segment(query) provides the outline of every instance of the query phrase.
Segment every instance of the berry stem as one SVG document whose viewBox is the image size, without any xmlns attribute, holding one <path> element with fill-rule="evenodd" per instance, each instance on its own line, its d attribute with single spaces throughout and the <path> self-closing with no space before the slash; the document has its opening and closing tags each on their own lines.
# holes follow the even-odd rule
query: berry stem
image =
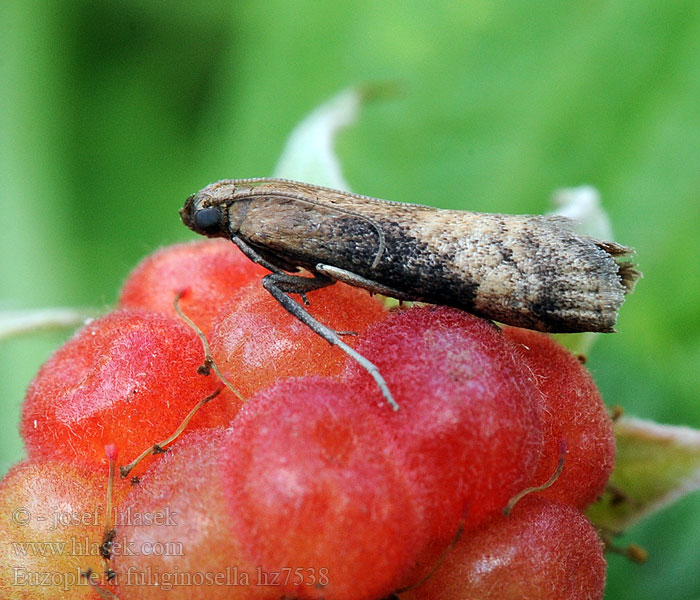
<svg viewBox="0 0 700 600">
<path fill-rule="evenodd" d="M 102 598 L 109 600 L 119 600 L 118 596 L 117 596 L 112 592 L 102 587 L 96 583 L 92 579 L 92 575 L 93 573 L 91 569 L 89 569 L 81 574 L 86 580 L 89 587 Z"/>
<path fill-rule="evenodd" d="M 504 516 L 509 516 L 515 506 L 523 497 L 532 493 L 543 491 L 550 487 L 554 484 L 561 474 L 564 466 L 565 456 L 567 448 L 567 443 L 565 439 L 561 439 L 559 445 L 559 455 L 557 467 L 551 477 L 542 485 L 525 488 L 512 497 L 506 506 L 503 510 Z"/>
<path fill-rule="evenodd" d="M 220 371 L 216 363 L 213 359 L 210 346 L 203 332 L 182 310 L 178 302 L 186 292 L 180 291 L 176 296 L 174 300 L 174 308 L 179 317 L 196 333 L 202 343 L 204 349 L 205 357 L 204 363 L 199 372 L 206 375 L 211 368 L 223 384 L 231 390 L 234 394 L 243 404 L 247 401 L 243 396 L 228 380 Z"/>
<path fill-rule="evenodd" d="M 183 432 L 191 420 L 202 406 L 220 394 L 223 389 L 223 384 L 213 392 L 198 402 L 188 414 L 172 435 L 162 441 L 151 446 L 145 450 L 133 461 L 127 465 L 120 467 L 120 474 L 121 478 L 126 478 L 133 469 L 145 458 L 149 455 L 163 453 L 166 451 L 166 447 L 178 438 Z"/>
<path fill-rule="evenodd" d="M 104 564 L 105 572 L 110 572 L 110 560 L 113 540 L 115 536 L 113 513 L 113 494 L 116 466 L 116 462 L 118 454 L 118 447 L 114 444 L 110 443 L 105 446 L 105 453 L 107 457 L 109 467 L 106 500 L 106 510 L 104 531 L 102 541 L 100 547 L 100 552 Z"/>
<path fill-rule="evenodd" d="M 626 546 L 620 546 L 614 543 L 612 538 L 616 535 L 620 535 L 603 528 L 599 533 L 604 545 L 605 551 L 614 553 L 625 557 L 632 562 L 640 565 L 648 561 L 648 552 L 642 547 L 633 543 Z"/>
<path fill-rule="evenodd" d="M 464 529 L 463 524 L 460 524 L 455 535 L 449 544 L 435 562 L 428 573 L 423 576 L 420 580 L 406 587 L 396 590 L 395 594 L 401 594 L 419 587 L 434 575 L 435 573 L 443 563 L 448 555 L 454 548 L 460 539 Z"/>
</svg>

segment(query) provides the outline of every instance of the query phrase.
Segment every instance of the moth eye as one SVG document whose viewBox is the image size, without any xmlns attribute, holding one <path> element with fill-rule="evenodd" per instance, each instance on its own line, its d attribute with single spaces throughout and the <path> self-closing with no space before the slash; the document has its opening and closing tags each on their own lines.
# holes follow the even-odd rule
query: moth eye
<svg viewBox="0 0 700 600">
<path fill-rule="evenodd" d="M 220 230 L 220 226 L 222 214 L 219 207 L 207 207 L 209 208 L 204 208 L 196 212 L 194 216 L 195 227 L 199 230 L 208 233 L 213 233 Z"/>
</svg>

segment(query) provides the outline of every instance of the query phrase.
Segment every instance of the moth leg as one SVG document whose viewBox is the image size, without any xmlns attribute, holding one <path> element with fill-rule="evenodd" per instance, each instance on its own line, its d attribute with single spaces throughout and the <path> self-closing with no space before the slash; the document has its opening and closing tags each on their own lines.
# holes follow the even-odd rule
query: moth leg
<svg viewBox="0 0 700 600">
<path fill-rule="evenodd" d="M 232 236 L 231 241 L 242 251 L 245 256 L 255 263 L 259 264 L 273 273 L 278 274 L 284 274 L 284 271 L 264 258 L 254 249 L 240 238 L 236 236 Z"/>
<path fill-rule="evenodd" d="M 317 264 L 315 268 L 317 272 L 336 281 L 339 281 L 355 287 L 359 287 L 367 290 L 373 293 L 379 294 L 400 300 L 414 301 L 419 299 L 412 296 L 408 296 L 403 292 L 358 275 L 349 271 L 332 266 L 323 264 Z"/>
<path fill-rule="evenodd" d="M 287 311 L 332 345 L 337 346 L 365 369 L 374 379 L 386 400 L 395 411 L 399 408 L 377 366 L 343 342 L 338 333 L 318 321 L 302 306 L 293 300 L 287 293 L 301 293 L 328 286 L 334 283 L 332 279 L 322 276 L 316 276 L 312 278 L 291 275 L 284 273 L 273 273 L 264 277 L 262 281 L 263 286 Z"/>
<path fill-rule="evenodd" d="M 273 273 L 281 276 L 294 277 L 287 274 L 281 269 L 264 258 L 253 248 L 240 238 L 236 236 L 232 236 L 231 239 L 234 244 L 252 261 L 259 264 Z M 310 305 L 304 292 L 313 290 L 324 286 L 320 286 L 316 287 L 311 287 L 298 291 L 305 305 Z M 313 281 L 313 279 L 304 277 L 300 277 L 297 279 L 305 279 L 308 281 Z M 325 285 L 329 285 L 333 282 L 331 282 Z"/>
</svg>

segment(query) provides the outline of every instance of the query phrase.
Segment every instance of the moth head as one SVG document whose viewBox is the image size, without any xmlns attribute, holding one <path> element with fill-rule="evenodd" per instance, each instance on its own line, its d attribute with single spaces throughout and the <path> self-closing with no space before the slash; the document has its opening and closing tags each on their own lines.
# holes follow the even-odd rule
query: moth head
<svg viewBox="0 0 700 600">
<path fill-rule="evenodd" d="M 206 193 L 206 189 L 190 196 L 187 200 L 184 206 L 180 211 L 180 216 L 184 224 L 195 232 L 208 237 L 228 237 L 227 233 L 226 216 L 227 212 L 225 204 L 212 202 L 214 199 Z"/>
</svg>

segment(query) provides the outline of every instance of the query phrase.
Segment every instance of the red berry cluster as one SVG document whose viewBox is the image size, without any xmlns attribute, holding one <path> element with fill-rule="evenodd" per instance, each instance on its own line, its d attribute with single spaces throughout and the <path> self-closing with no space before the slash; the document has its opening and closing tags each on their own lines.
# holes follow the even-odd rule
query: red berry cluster
<svg viewBox="0 0 700 600">
<path fill-rule="evenodd" d="M 86 325 L 45 363 L 27 392 L 21 428 L 29 456 L 0 482 L 0 595 L 4 598 L 270 598 L 378 599 L 390 596 L 437 599 L 602 598 L 605 564 L 598 535 L 580 511 L 599 495 L 613 466 L 614 446 L 611 424 L 594 383 L 579 361 L 545 335 L 496 325 L 451 308 L 425 307 L 390 310 L 363 291 L 339 284 L 309 294 L 311 313 L 334 330 L 356 333 L 344 339 L 379 368 L 401 409 L 393 412 L 366 371 L 286 313 L 259 285 L 263 270 L 243 257 L 232 244 L 219 240 L 169 247 L 147 258 L 126 281 L 117 310 Z M 176 430 L 194 406 L 222 385 L 214 374 L 202 374 L 203 349 L 200 339 L 175 313 L 172 300 L 179 295 L 183 311 L 203 329 L 222 374 L 249 400 L 244 405 L 228 389 L 202 407 L 167 453 L 144 460 L 134 471 L 140 483 L 115 482 L 113 516 L 105 515 L 108 459 L 126 463 Z M 552 486 L 519 499 L 508 516 L 502 512 L 512 497 L 551 478 L 563 460 L 563 470 Z"/>
</svg>

